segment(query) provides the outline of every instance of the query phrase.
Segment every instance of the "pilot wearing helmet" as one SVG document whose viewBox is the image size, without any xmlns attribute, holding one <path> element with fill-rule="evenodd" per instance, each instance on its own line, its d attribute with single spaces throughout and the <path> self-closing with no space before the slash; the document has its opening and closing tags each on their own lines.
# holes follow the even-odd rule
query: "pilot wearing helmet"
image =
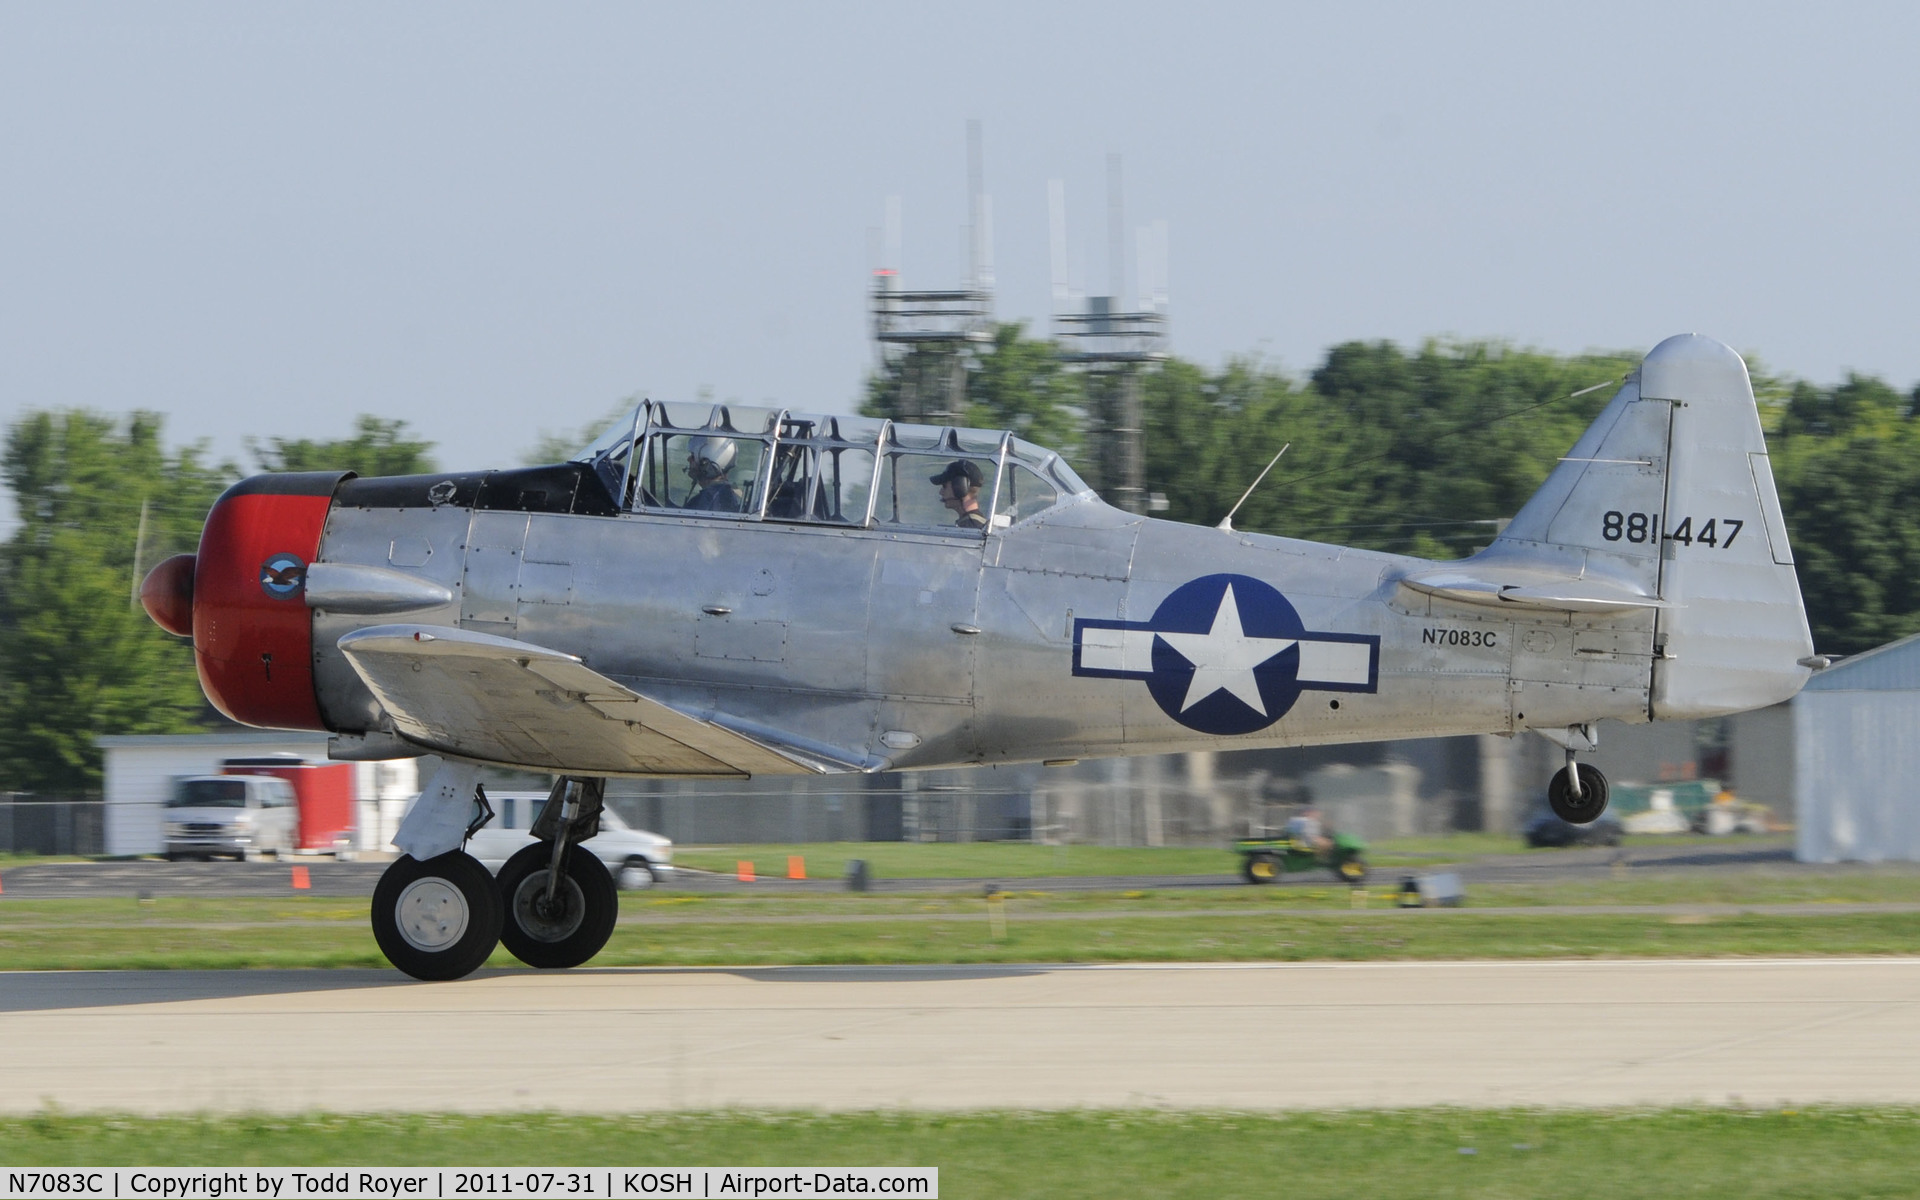
<svg viewBox="0 0 1920 1200">
<path fill-rule="evenodd" d="M 984 529 L 987 524 L 987 515 L 979 510 L 978 495 L 984 480 L 983 473 L 977 464 L 969 460 L 957 459 L 950 462 L 942 472 L 930 477 L 930 482 L 940 487 L 941 504 L 957 515 L 956 526 L 963 529 Z"/>
<path fill-rule="evenodd" d="M 686 471 L 693 484 L 693 492 L 683 506 L 689 510 L 737 513 L 744 511 L 744 503 L 740 491 L 727 479 L 738 453 L 734 441 L 725 437 L 697 437 L 690 442 Z"/>
</svg>

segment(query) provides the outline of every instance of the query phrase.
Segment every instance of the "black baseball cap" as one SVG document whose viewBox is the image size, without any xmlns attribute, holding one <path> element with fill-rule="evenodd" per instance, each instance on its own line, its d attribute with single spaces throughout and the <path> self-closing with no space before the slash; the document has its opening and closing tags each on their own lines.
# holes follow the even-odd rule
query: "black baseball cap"
<svg viewBox="0 0 1920 1200">
<path fill-rule="evenodd" d="M 937 485 L 942 485 L 965 477 L 972 489 L 977 489 L 983 485 L 984 476 L 979 466 L 970 460 L 958 459 L 950 462 L 940 473 L 930 477 L 930 482 Z"/>
</svg>

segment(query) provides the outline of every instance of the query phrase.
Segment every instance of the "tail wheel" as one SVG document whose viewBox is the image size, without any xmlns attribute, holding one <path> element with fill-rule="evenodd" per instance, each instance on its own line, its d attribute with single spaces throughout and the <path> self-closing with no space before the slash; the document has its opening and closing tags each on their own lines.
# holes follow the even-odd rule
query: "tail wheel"
<svg viewBox="0 0 1920 1200">
<path fill-rule="evenodd" d="M 505 910 L 500 942 L 521 961 L 536 968 L 556 969 L 577 966 L 593 958 L 609 940 L 618 914 L 618 896 L 611 873 L 597 857 L 577 844 L 569 847 L 562 863 L 562 877 L 549 898 L 547 884 L 553 848 L 551 841 L 526 846 L 505 862 L 495 881 Z"/>
<path fill-rule="evenodd" d="M 1357 858 L 1346 858 L 1335 864 L 1333 872 L 1337 878 L 1346 883 L 1356 885 L 1364 881 L 1367 875 L 1367 868 L 1364 862 Z"/>
<path fill-rule="evenodd" d="M 491 876 L 474 858 L 457 849 L 424 862 L 405 855 L 384 871 L 374 893 L 371 913 L 373 933 L 382 951 L 394 966 L 417 979 L 432 981 L 459 979 L 483 965 L 500 939 L 502 916 L 500 899 Z"/>
<path fill-rule="evenodd" d="M 1249 884 L 1268 884 L 1273 882 L 1281 875 L 1281 868 L 1278 860 L 1273 854 L 1249 854 L 1243 863 L 1243 876 Z"/>
<path fill-rule="evenodd" d="M 1576 798 L 1572 794 L 1567 767 L 1554 774 L 1548 789 L 1549 806 L 1557 817 L 1571 824 L 1584 825 L 1596 820 L 1606 809 L 1609 799 L 1609 786 L 1605 776 L 1596 768 L 1586 764 L 1577 764 L 1582 794 Z"/>
</svg>

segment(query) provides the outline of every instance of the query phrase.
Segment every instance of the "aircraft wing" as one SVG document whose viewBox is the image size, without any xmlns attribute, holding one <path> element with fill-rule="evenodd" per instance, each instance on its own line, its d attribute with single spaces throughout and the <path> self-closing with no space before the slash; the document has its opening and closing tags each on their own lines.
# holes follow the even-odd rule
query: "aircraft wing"
<svg viewBox="0 0 1920 1200">
<path fill-rule="evenodd" d="M 385 625 L 346 634 L 337 644 L 392 718 L 398 734 L 423 747 L 469 759 L 562 773 L 745 778 L 750 776 L 879 769 L 886 763 L 814 745 L 754 726 L 749 734 L 723 716 L 698 717 L 645 697 L 586 667 L 577 657 L 527 643 L 445 626 Z"/>
</svg>

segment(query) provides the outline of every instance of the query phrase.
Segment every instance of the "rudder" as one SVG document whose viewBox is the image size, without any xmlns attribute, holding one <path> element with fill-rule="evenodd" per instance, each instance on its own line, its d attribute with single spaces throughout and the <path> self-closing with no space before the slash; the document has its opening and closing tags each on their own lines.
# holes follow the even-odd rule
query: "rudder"
<svg viewBox="0 0 1920 1200">
<path fill-rule="evenodd" d="M 1728 345 L 1693 333 L 1669 338 L 1649 353 L 1640 370 L 1641 395 L 1672 403 L 1672 429 L 1661 541 L 1659 594 L 1669 605 L 1658 613 L 1650 715 L 1656 719 L 1701 718 L 1762 707 L 1791 698 L 1809 676 L 1812 641 L 1746 364 Z"/>
</svg>

